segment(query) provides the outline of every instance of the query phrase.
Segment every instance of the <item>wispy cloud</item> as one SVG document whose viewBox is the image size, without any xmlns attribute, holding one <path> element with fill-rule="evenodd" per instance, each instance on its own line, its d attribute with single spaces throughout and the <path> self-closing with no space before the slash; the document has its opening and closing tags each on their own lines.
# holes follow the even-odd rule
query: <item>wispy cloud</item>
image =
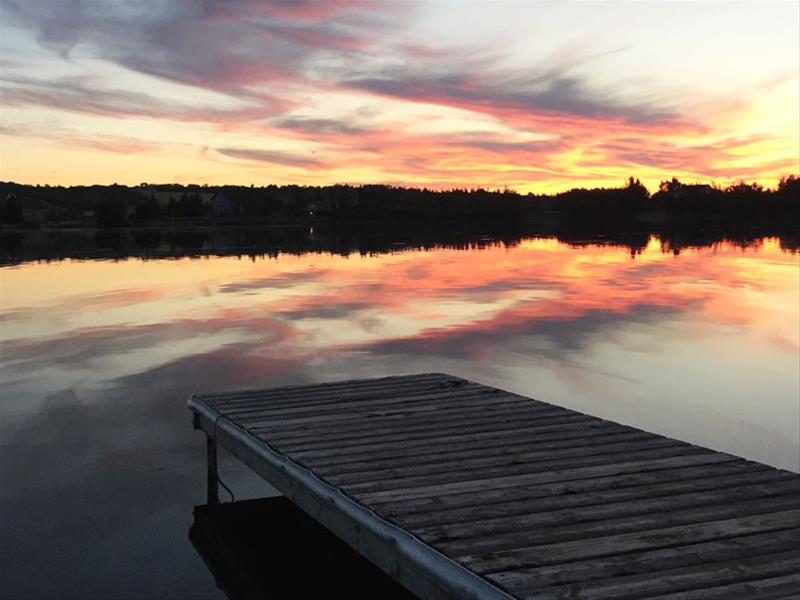
<svg viewBox="0 0 800 600">
<path fill-rule="evenodd" d="M 519 121 L 531 121 L 534 116 L 573 116 L 604 120 L 615 120 L 638 125 L 673 123 L 676 115 L 667 107 L 622 99 L 609 92 L 593 91 L 587 83 L 577 77 L 553 72 L 545 72 L 533 76 L 516 73 L 499 74 L 488 71 L 458 71 L 451 68 L 432 73 L 420 72 L 415 68 L 402 67 L 368 77 L 359 77 L 345 80 L 345 84 L 374 93 L 415 101 L 446 105 L 486 113 L 503 118 L 512 118 Z"/>
<path fill-rule="evenodd" d="M 130 90 L 109 88 L 106 84 L 91 76 L 77 76 L 49 79 L 21 76 L 0 76 L 0 97 L 6 107 L 19 107 L 36 106 L 100 116 L 123 117 L 133 116 L 182 121 L 207 122 L 224 125 L 236 122 L 249 122 L 269 116 L 271 110 L 275 110 L 265 98 L 260 105 L 249 108 L 233 108 L 229 109 L 194 105 L 185 99 L 175 98 L 169 101 L 150 93 Z M 288 105 L 280 102 L 280 110 L 286 110 Z"/>
<path fill-rule="evenodd" d="M 628 173 L 643 175 L 652 187 L 658 177 L 689 175 L 699 177 L 771 177 L 792 168 L 796 146 L 785 141 L 797 131 L 796 92 L 786 91 L 797 78 L 798 64 L 789 60 L 768 69 L 762 60 L 758 80 L 744 78 L 733 95 L 709 89 L 697 94 L 673 72 L 671 80 L 654 69 L 673 41 L 663 35 L 651 44 L 632 23 L 641 8 L 631 8 L 609 32 L 591 24 L 599 8 L 586 6 L 581 23 L 562 5 L 503 5 L 501 13 L 562 18 L 549 30 L 532 19 L 530 40 L 507 22 L 485 39 L 463 35 L 457 15 L 445 15 L 440 4 L 374 2 L 370 0 L 228 0 L 164 0 L 158 7 L 132 0 L 113 2 L 4 0 L 0 5 L 4 34 L 0 93 L 7 132 L 32 122 L 42 112 L 48 122 L 58 121 L 52 139 L 62 141 L 57 131 L 71 129 L 71 115 L 97 119 L 96 135 L 84 131 L 80 143 L 99 152 L 154 151 L 165 143 L 119 125 L 107 127 L 110 119 L 152 122 L 182 129 L 182 165 L 193 164 L 196 171 L 179 176 L 204 180 L 209 159 L 252 175 L 254 162 L 292 167 L 293 182 L 372 182 L 435 185 L 509 185 L 523 189 L 552 189 L 585 182 L 618 184 Z M 493 21 L 493 4 L 468 6 Z M 297 147 L 325 148 L 324 158 Z M 193 158 L 184 149 L 193 144 L 197 152 Z M 738 60 L 730 47 L 726 61 Z M 152 178 L 149 173 L 139 173 L 135 180 Z M 766 155 L 760 143 L 774 146 Z M 359 114 L 359 105 L 373 114 Z"/>
<path fill-rule="evenodd" d="M 176 0 L 160 3 L 158 10 L 131 0 L 111 3 L 76 0 L 70 2 L 50 2 L 36 3 L 13 1 L 2 4 L 7 18 L 33 29 L 40 43 L 67 58 L 74 54 L 85 53 L 138 72 L 182 83 L 245 96 L 260 97 L 259 91 L 249 87 L 275 80 L 297 78 L 306 63 L 320 51 L 329 50 L 351 51 L 367 46 L 381 23 L 378 12 L 361 2 L 290 2 L 262 3 L 249 0 L 232 0 L 222 3 L 204 1 Z"/>
<path fill-rule="evenodd" d="M 100 151 L 126 154 L 157 151 L 163 146 L 159 143 L 132 137 L 101 134 L 92 135 L 71 128 L 29 126 L 21 125 L 0 125 L 0 135 L 22 137 L 27 139 L 36 138 L 51 141 L 55 141 L 73 147 L 86 148 Z"/>
<path fill-rule="evenodd" d="M 320 166 L 321 162 L 312 157 L 274 150 L 264 150 L 240 148 L 220 148 L 216 151 L 225 156 L 251 161 L 305 168 L 316 168 Z"/>
<path fill-rule="evenodd" d="M 300 117 L 286 116 L 274 120 L 270 123 L 277 128 L 299 132 L 305 135 L 323 135 L 327 134 L 342 135 L 357 135 L 368 131 L 368 128 L 361 127 L 345 120 L 322 118 Z"/>
</svg>

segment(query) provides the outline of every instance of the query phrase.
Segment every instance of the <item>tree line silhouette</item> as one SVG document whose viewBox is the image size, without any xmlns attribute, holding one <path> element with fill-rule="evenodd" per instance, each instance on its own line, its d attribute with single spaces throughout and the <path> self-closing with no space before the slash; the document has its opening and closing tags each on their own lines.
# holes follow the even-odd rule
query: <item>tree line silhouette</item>
<svg viewBox="0 0 800 600">
<path fill-rule="evenodd" d="M 702 184 L 686 184 L 675 178 L 662 182 L 652 196 L 639 180 L 631 177 L 624 186 L 613 188 L 578 188 L 552 195 L 520 194 L 512 190 L 456 189 L 442 191 L 381 185 L 281 186 L 271 185 L 264 187 L 227 186 L 217 187 L 171 184 L 130 186 L 32 186 L 0 181 L 0 223 L 13 226 L 52 223 L 94 224 L 102 228 L 181 222 L 206 224 L 287 223 L 325 220 L 345 221 L 366 220 L 503 221 L 560 219 L 572 222 L 632 219 L 644 215 L 665 218 L 691 218 L 792 217 L 800 215 L 800 177 L 792 175 L 781 179 L 775 189 L 766 189 L 759 184 L 741 182 L 725 187 Z"/>
<path fill-rule="evenodd" d="M 39 229 L 13 229 L 0 231 L 0 265 L 20 264 L 31 261 L 57 261 L 65 259 L 156 259 L 207 256 L 233 256 L 253 259 L 278 257 L 282 254 L 322 253 L 345 256 L 355 254 L 370 255 L 442 248 L 467 250 L 498 246 L 513 247 L 528 239 L 544 238 L 557 240 L 577 248 L 589 246 L 625 247 L 633 258 L 644 252 L 654 235 L 660 240 L 662 251 L 678 255 L 688 248 L 706 248 L 723 243 L 731 243 L 744 248 L 757 247 L 766 238 L 776 238 L 783 251 L 795 253 L 800 250 L 800 230 L 790 224 L 786 226 L 745 223 L 729 226 L 709 227 L 704 224 L 677 224 L 631 229 L 611 223 L 605 227 L 589 226 L 585 223 L 563 224 L 556 229 L 519 222 L 488 222 L 443 228 L 434 222 L 425 224 L 411 221 L 388 222 L 325 222 L 314 226 L 260 227 L 217 226 L 161 228 Z"/>
</svg>

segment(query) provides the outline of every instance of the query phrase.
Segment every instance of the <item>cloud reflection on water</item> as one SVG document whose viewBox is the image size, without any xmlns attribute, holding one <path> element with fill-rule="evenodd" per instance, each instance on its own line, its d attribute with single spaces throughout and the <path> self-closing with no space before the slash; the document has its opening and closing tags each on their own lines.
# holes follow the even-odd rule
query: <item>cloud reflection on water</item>
<svg viewBox="0 0 800 600">
<path fill-rule="evenodd" d="M 541 358 L 570 365 L 604 362 L 592 345 L 598 340 L 613 341 L 618 333 L 645 327 L 654 347 L 669 340 L 708 335 L 696 326 L 722 325 L 757 333 L 758 342 L 774 352 L 798 351 L 797 329 L 785 325 L 799 320 L 792 308 L 792 282 L 797 279 L 795 258 L 779 251 L 774 241 L 746 254 L 731 246 L 685 253 L 679 258 L 663 253 L 655 240 L 634 260 L 622 249 L 598 246 L 575 249 L 552 240 L 534 240 L 512 248 L 499 246 L 471 252 L 444 249 L 371 256 L 346 257 L 308 254 L 256 262 L 226 258 L 148 262 L 128 261 L 123 265 L 93 262 L 32 265 L 4 272 L 5 286 L 3 324 L 5 381 L 15 387 L 43 369 L 61 369 L 63 378 L 79 372 L 84 385 L 106 384 L 126 375 L 145 372 L 159 365 L 232 347 L 239 355 L 239 370 L 246 361 L 278 356 L 302 362 L 338 353 L 359 355 L 424 353 L 432 358 L 490 362 L 494 350 L 514 346 L 522 362 L 531 363 Z M 66 271 L 70 286 L 47 286 Z M 625 371 L 622 365 L 607 365 L 606 371 Z"/>
</svg>

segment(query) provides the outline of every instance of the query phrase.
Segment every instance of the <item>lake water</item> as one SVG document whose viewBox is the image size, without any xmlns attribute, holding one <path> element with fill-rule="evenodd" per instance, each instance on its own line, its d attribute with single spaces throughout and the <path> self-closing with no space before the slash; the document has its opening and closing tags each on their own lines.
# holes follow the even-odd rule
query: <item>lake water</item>
<svg viewBox="0 0 800 600">
<path fill-rule="evenodd" d="M 594 415 L 800 472 L 800 263 L 776 238 L 674 250 L 653 236 L 632 247 L 597 242 L 565 243 L 553 238 L 523 238 L 506 245 L 487 238 L 457 247 L 391 245 L 392 252 L 301 251 L 250 257 L 243 255 L 144 259 L 28 261 L 0 268 L 2 358 L 0 440 L 0 571 L 5 571 L 3 597 L 222 597 L 213 579 L 187 539 L 193 505 L 204 502 L 204 439 L 192 429 L 185 403 L 191 393 L 440 370 Z M 239 499 L 271 493 L 269 488 L 237 463 L 223 457 L 221 475 Z"/>
</svg>

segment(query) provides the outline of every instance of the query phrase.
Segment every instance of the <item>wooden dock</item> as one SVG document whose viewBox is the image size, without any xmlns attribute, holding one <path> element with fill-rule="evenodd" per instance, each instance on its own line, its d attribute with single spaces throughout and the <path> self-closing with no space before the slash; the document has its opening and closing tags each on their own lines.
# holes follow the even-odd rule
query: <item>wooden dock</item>
<svg viewBox="0 0 800 600">
<path fill-rule="evenodd" d="M 800 475 L 628 427 L 448 375 L 426 374 L 199 396 L 188 401 L 196 426 L 207 434 L 210 503 L 217 502 L 216 446 L 239 458 L 312 517 L 420 598 L 487 599 L 633 599 L 800 598 Z"/>
</svg>

